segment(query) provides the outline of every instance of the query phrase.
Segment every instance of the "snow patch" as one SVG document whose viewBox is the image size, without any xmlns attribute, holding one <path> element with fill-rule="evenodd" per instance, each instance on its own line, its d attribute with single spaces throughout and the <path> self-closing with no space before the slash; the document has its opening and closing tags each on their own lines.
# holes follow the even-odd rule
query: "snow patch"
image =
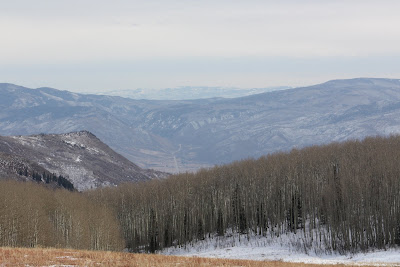
<svg viewBox="0 0 400 267">
<path fill-rule="evenodd" d="M 348 264 L 357 265 L 394 266 L 400 266 L 400 248 L 392 248 L 385 250 L 377 250 L 366 253 L 361 253 L 342 255 L 334 253 L 330 254 L 318 253 L 311 249 L 306 252 L 299 246 L 296 240 L 301 240 L 301 232 L 296 234 L 291 233 L 287 234 L 283 234 L 278 237 L 262 236 L 251 234 L 229 234 L 222 237 L 212 236 L 204 240 L 191 243 L 184 246 L 167 248 L 159 252 L 159 254 L 167 255 L 188 256 L 215 258 L 238 259 L 265 261 L 263 260 L 305 263 L 314 264 Z"/>
</svg>

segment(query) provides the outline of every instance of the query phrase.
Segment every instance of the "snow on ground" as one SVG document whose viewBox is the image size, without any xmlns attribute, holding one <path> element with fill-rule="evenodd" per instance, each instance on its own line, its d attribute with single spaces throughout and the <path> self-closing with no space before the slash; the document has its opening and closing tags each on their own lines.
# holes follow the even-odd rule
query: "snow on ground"
<svg viewBox="0 0 400 267">
<path fill-rule="evenodd" d="M 165 255 L 192 256 L 212 258 L 246 259 L 249 260 L 279 260 L 287 262 L 295 262 L 321 264 L 341 264 L 364 265 L 389 266 L 400 266 L 400 248 L 393 248 L 385 250 L 377 250 L 366 253 L 349 254 L 347 255 L 318 253 L 314 252 L 320 250 L 312 249 L 306 252 L 297 245 L 293 241 L 301 235 L 297 234 L 286 234 L 279 237 L 267 237 L 252 235 L 250 236 L 246 235 L 230 234 L 229 236 L 221 237 L 213 237 L 187 245 L 181 248 L 168 248 L 158 252 Z"/>
</svg>

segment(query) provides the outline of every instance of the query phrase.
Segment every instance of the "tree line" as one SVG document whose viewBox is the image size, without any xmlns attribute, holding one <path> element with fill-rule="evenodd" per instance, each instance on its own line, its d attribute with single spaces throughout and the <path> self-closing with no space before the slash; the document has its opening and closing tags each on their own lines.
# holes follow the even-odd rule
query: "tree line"
<svg viewBox="0 0 400 267">
<path fill-rule="evenodd" d="M 75 189 L 72 183 L 66 178 L 61 175 L 56 175 L 55 173 L 51 174 L 51 173 L 44 171 L 42 175 L 38 172 L 34 171 L 29 171 L 26 167 L 24 170 L 20 169 L 17 173 L 21 176 L 30 177 L 35 181 L 39 183 L 44 183 L 48 184 L 53 183 L 58 185 L 59 186 L 71 191 L 74 191 Z"/>
<path fill-rule="evenodd" d="M 38 246 L 102 250 L 121 250 L 123 246 L 123 241 L 120 234 L 120 227 L 111 210 L 97 204 L 78 192 L 71 192 L 64 189 L 52 189 L 36 183 L 28 182 L 4 181 L 0 182 L 0 246 L 17 247 L 34 247 Z"/>
<path fill-rule="evenodd" d="M 224 235 L 228 229 L 242 233 L 256 233 L 260 235 L 278 236 L 285 233 L 301 231 L 303 237 L 301 246 L 306 249 L 316 246 L 324 250 L 343 252 L 354 252 L 371 248 L 383 248 L 400 243 L 400 136 L 366 138 L 362 141 L 350 141 L 320 146 L 313 146 L 299 150 L 295 149 L 287 153 L 277 153 L 256 159 L 249 159 L 197 172 L 175 175 L 167 179 L 100 189 L 87 193 L 90 198 L 110 207 L 116 213 L 127 248 L 132 251 L 147 251 L 151 252 L 170 246 L 182 246 L 191 241 L 200 240 L 212 235 Z"/>
<path fill-rule="evenodd" d="M 192 173 L 177 174 L 165 179 L 98 189 L 82 193 L 46 189 L 36 184 L 0 183 L 0 244 L 8 246 L 34 246 L 39 245 L 95 249 L 119 249 L 126 248 L 133 252 L 154 252 L 168 246 L 183 246 L 189 242 L 217 235 L 221 236 L 232 230 L 244 234 L 254 233 L 271 237 L 293 232 L 302 234 L 301 245 L 304 249 L 315 247 L 330 251 L 347 252 L 365 251 L 370 248 L 386 248 L 400 243 L 400 136 L 377 137 L 298 149 L 283 153 L 276 153 L 256 159 L 249 159 Z"/>
</svg>

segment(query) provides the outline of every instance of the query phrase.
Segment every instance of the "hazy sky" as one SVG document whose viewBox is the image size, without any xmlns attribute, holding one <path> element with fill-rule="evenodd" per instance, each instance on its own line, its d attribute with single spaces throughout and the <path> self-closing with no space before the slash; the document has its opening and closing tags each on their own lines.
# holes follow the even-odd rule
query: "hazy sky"
<svg viewBox="0 0 400 267">
<path fill-rule="evenodd" d="M 264 87 L 280 85 L 296 86 L 313 84 L 332 79 L 358 77 L 379 77 L 400 78 L 400 1 L 336 0 L 240 0 L 179 0 L 147 1 L 121 0 L 34 0 L 0 0 L 0 82 L 8 82 L 31 87 L 47 86 L 79 92 L 145 88 L 161 88 L 183 86 L 205 86 Z"/>
</svg>

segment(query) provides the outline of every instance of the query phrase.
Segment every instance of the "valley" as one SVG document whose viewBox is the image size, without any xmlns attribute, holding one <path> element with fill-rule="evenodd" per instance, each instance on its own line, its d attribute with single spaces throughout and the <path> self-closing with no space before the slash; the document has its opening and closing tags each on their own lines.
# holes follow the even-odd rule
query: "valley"
<svg viewBox="0 0 400 267">
<path fill-rule="evenodd" d="M 82 95 L 46 88 L 30 89 L 8 84 L 1 86 L 3 112 L 0 118 L 0 130 L 14 134 L 0 137 L 0 245 L 6 247 L 53 247 L 139 253 L 157 253 L 186 256 L 205 256 L 251 260 L 294 261 L 315 263 L 364 264 L 386 264 L 390 266 L 399 261 L 395 255 L 400 243 L 398 163 L 400 146 L 398 119 L 400 80 L 376 79 L 353 79 L 332 81 L 311 87 L 291 89 L 232 99 L 212 99 L 169 101 L 134 100 L 108 96 Z M 87 130 L 55 133 L 64 129 L 74 130 L 82 127 L 94 129 L 102 138 Z M 20 134 L 40 129 L 51 133 Z M 73 188 L 62 186 L 64 179 L 72 182 Z M 379 261 L 367 260 L 367 256 L 378 257 Z M 130 158 L 123 156 L 124 152 L 131 151 Z M 146 169 L 140 166 L 151 166 L 158 170 Z M 212 264 L 236 264 L 216 261 Z M 249 265 L 267 263 L 242 262 Z M 172 175 L 159 170 L 171 170 Z M 112 149 L 119 146 L 120 154 Z"/>
<path fill-rule="evenodd" d="M 66 133 L 76 131 L 88 130 L 113 149 L 142 168 L 148 168 L 173 173 L 198 170 L 202 167 L 210 167 L 252 157 L 256 158 L 277 151 L 286 151 L 311 145 L 362 138 L 368 136 L 385 135 L 400 133 L 400 80 L 388 79 L 359 78 L 344 80 L 335 80 L 313 86 L 283 90 L 230 99 L 219 98 L 192 100 L 137 100 L 111 96 L 77 94 L 49 88 L 30 89 L 10 84 L 0 84 L 0 135 L 28 135 L 44 133 Z"/>
<path fill-rule="evenodd" d="M 79 1 L 19 0 L 0 2 L 0 267 L 145 266 L 271 266 L 279 267 L 328 266 L 400 266 L 400 26 L 400 1 L 391 0 L 371 1 L 349 0 L 326 1 L 310 0 L 189 1 L 175 0 L 154 1 L 102 0 Z"/>
</svg>

